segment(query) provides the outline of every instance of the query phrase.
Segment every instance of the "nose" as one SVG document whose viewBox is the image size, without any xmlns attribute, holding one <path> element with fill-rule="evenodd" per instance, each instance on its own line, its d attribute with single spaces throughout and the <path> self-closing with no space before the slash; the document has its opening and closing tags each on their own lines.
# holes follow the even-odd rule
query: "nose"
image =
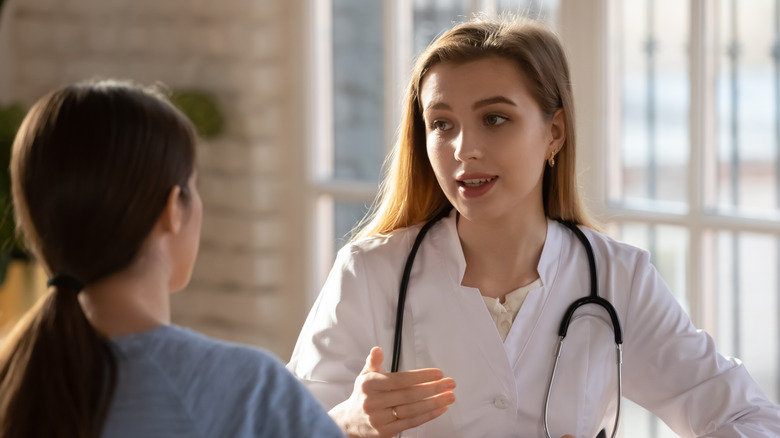
<svg viewBox="0 0 780 438">
<path fill-rule="evenodd" d="M 464 161 L 478 159 L 482 157 L 482 146 L 480 141 L 476 136 L 464 129 L 462 129 L 454 142 L 455 149 L 454 154 L 455 158 L 460 161 Z"/>
</svg>

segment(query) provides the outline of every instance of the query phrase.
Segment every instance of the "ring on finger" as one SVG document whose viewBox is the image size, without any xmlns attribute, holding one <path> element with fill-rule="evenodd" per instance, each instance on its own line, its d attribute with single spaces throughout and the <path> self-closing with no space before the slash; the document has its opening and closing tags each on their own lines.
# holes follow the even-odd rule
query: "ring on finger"
<svg viewBox="0 0 780 438">
<path fill-rule="evenodd" d="M 396 409 L 397 408 L 393 407 L 390 409 L 392 410 L 392 414 L 394 418 L 395 422 L 396 421 L 400 419 L 396 411 Z"/>
</svg>

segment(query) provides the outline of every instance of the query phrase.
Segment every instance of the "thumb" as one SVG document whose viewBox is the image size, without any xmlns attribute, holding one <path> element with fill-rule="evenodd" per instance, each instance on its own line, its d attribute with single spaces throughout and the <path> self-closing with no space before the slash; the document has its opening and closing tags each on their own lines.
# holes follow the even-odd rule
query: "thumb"
<svg viewBox="0 0 780 438">
<path fill-rule="evenodd" d="M 382 372 L 381 367 L 383 360 L 384 356 L 383 352 L 381 348 L 375 345 L 371 350 L 366 360 L 366 364 L 360 374 L 365 374 L 371 372 Z"/>
</svg>

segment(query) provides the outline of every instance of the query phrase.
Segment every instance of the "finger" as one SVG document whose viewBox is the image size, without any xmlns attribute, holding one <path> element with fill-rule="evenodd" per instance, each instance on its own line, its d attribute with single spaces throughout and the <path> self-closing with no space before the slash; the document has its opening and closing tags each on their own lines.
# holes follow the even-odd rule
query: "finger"
<svg viewBox="0 0 780 438">
<path fill-rule="evenodd" d="M 387 426 L 385 430 L 390 436 L 394 436 L 403 431 L 419 426 L 440 416 L 446 412 L 448 408 L 446 406 L 435 410 L 426 412 L 423 414 L 410 418 L 402 418 L 389 424 Z"/>
<path fill-rule="evenodd" d="M 440 380 L 420 384 L 396 390 L 384 391 L 381 398 L 373 398 L 370 400 L 366 399 L 366 408 L 372 410 L 408 404 L 427 399 L 446 392 L 451 392 L 456 386 L 455 381 L 451 378 L 445 378 Z"/>
<path fill-rule="evenodd" d="M 384 357 L 383 352 L 381 348 L 375 345 L 370 351 L 367 357 L 365 366 L 361 372 L 361 374 L 366 374 L 370 372 L 374 372 L 381 373 L 381 367 Z"/>
<path fill-rule="evenodd" d="M 576 438 L 572 435 L 568 434 L 561 437 L 562 438 Z"/>
<path fill-rule="evenodd" d="M 367 388 L 374 391 L 388 391 L 406 388 L 411 386 L 439 380 L 443 379 L 443 374 L 440 369 L 432 368 L 392 373 L 387 373 L 377 374 L 366 380 Z"/>
<path fill-rule="evenodd" d="M 400 405 L 394 407 L 396 414 L 400 419 L 417 417 L 426 413 L 440 409 L 454 403 L 455 399 L 454 393 L 450 392 L 445 392 L 423 400 L 416 401 L 411 403 Z"/>
</svg>

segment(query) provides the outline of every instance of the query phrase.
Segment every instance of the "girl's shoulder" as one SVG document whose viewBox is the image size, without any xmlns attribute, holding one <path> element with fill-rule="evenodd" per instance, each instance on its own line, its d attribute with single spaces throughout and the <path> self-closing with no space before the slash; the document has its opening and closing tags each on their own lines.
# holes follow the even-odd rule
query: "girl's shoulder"
<svg viewBox="0 0 780 438">
<path fill-rule="evenodd" d="M 161 372 L 177 376 L 197 375 L 236 374 L 246 376 L 256 376 L 260 373 L 275 372 L 284 367 L 281 361 L 268 351 L 257 347 L 217 339 L 184 327 L 173 325 L 162 326 L 150 331 L 126 336 L 111 340 L 121 361 L 132 362 L 153 362 Z M 192 368 L 192 373 L 181 373 L 186 368 Z"/>
</svg>

